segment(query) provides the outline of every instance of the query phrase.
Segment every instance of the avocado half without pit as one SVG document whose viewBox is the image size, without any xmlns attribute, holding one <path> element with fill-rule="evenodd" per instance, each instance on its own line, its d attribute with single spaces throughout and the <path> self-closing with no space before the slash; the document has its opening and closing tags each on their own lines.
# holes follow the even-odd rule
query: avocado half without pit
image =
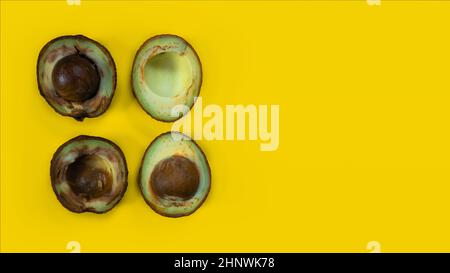
<svg viewBox="0 0 450 273">
<path fill-rule="evenodd" d="M 199 94 L 202 82 L 202 67 L 198 56 L 192 46 L 181 37 L 174 35 L 165 34 L 153 37 L 148 40 L 141 46 L 136 55 L 134 60 L 132 72 L 132 86 L 134 94 L 143 109 L 156 120 L 167 122 L 171 122 L 180 118 L 192 108 Z M 174 107 L 179 105 L 186 106 L 178 109 Z"/>
<path fill-rule="evenodd" d="M 87 117 L 95 117 L 100 115 L 106 111 L 113 97 L 116 85 L 116 71 L 115 64 L 112 57 L 106 48 L 97 42 L 82 35 L 64 36 L 53 39 L 42 48 L 38 58 L 37 71 L 38 86 L 41 94 L 45 99 L 56 111 L 62 115 L 72 117 L 80 121 Z"/>
<path fill-rule="evenodd" d="M 117 145 L 106 139 L 98 137 L 81 135 L 68 141 L 58 148 L 51 161 L 51 168 L 50 172 L 52 187 L 59 201 L 64 207 L 73 212 L 80 213 L 84 212 L 105 213 L 114 207 L 121 199 L 126 191 L 128 171 L 126 161 L 123 153 Z"/>
<path fill-rule="evenodd" d="M 176 132 L 167 132 L 157 137 L 148 147 L 142 160 L 139 178 L 139 183 L 142 195 L 149 206 L 156 212 L 164 216 L 173 217 L 187 216 L 197 210 L 205 200 L 209 192 L 211 184 L 211 174 L 208 162 L 201 148 L 192 140 L 180 133 Z"/>
</svg>

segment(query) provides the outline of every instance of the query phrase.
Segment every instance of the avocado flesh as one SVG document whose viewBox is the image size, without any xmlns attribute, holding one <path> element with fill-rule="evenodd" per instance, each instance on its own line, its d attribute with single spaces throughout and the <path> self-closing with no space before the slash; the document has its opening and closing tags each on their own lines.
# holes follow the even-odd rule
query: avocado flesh
<svg viewBox="0 0 450 273">
<path fill-rule="evenodd" d="M 209 164 L 203 152 L 197 144 L 186 136 L 177 132 L 167 132 L 157 137 L 148 147 L 142 160 L 139 178 L 139 183 L 142 194 L 145 200 L 154 211 L 164 216 L 173 217 L 177 217 L 186 216 L 191 214 L 200 207 L 205 200 L 209 192 L 211 183 L 211 176 Z M 155 170 L 168 159 L 172 159 L 175 157 L 183 158 L 182 167 L 191 164 L 186 161 L 192 162 L 196 167 L 199 173 L 192 175 L 185 175 L 185 177 L 194 177 L 198 174 L 198 182 L 185 180 L 185 183 L 195 183 L 195 192 L 191 186 L 184 189 L 179 189 L 175 192 L 165 191 L 166 195 L 162 195 L 160 190 L 155 190 L 155 181 L 151 180 L 155 178 Z M 184 172 L 187 167 L 183 167 Z"/>
<path fill-rule="evenodd" d="M 137 52 L 133 65 L 132 74 L 132 85 L 134 94 L 140 104 L 145 111 L 154 118 L 160 121 L 169 122 L 177 120 L 185 114 L 194 105 L 195 101 L 199 94 L 202 82 L 202 69 L 200 61 L 197 54 L 191 45 L 182 38 L 178 36 L 166 34 L 153 37 L 146 41 Z M 181 111 L 172 112 L 173 108 L 179 105 L 185 105 L 184 109 L 179 108 Z"/>
<path fill-rule="evenodd" d="M 87 117 L 95 117 L 100 115 L 106 111 L 113 97 L 116 85 L 116 70 L 114 61 L 107 49 L 97 42 L 82 35 L 77 35 L 73 36 L 62 36 L 54 39 L 49 42 L 42 48 L 38 58 L 37 71 L 38 86 L 41 94 L 53 109 L 62 115 L 72 117 L 80 121 Z M 79 55 L 93 63 L 98 73 L 99 79 L 97 90 L 93 96 L 89 96 L 82 100 L 73 100 L 66 98 L 56 91 L 53 70 L 60 60 L 68 57 L 72 55 Z"/>
<path fill-rule="evenodd" d="M 64 207 L 73 212 L 79 213 L 86 212 L 103 213 L 108 211 L 114 207 L 121 199 L 126 191 L 128 171 L 124 155 L 118 146 L 112 142 L 104 138 L 82 135 L 68 141 L 58 148 L 53 157 L 51 163 L 51 177 L 52 187 L 58 199 Z M 75 180 L 81 178 L 81 182 Z"/>
</svg>

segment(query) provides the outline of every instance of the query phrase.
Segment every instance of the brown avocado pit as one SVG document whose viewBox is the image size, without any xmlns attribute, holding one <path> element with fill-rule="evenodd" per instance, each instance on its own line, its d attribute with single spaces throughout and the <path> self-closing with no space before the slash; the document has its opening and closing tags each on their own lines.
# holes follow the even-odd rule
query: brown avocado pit
<svg viewBox="0 0 450 273">
<path fill-rule="evenodd" d="M 199 172 L 195 164 L 190 160 L 185 157 L 177 155 L 174 155 L 159 162 L 152 171 L 150 182 L 154 193 L 160 198 L 166 198 L 172 196 L 178 197 L 183 200 L 189 200 L 196 192 L 199 185 Z"/>
<path fill-rule="evenodd" d="M 96 95 L 100 81 L 100 77 L 95 64 L 88 57 L 78 54 L 72 54 L 60 59 L 56 64 L 53 70 L 52 77 L 53 84 L 57 93 L 66 100 L 80 102 L 90 99 Z"/>
<path fill-rule="evenodd" d="M 64 207 L 73 212 L 80 213 L 85 212 L 104 213 L 112 209 L 122 198 L 127 188 L 128 171 L 126 161 L 123 153 L 117 145 L 109 140 L 99 137 L 81 135 L 70 140 L 61 145 L 52 157 L 50 168 L 51 184 L 58 200 Z"/>
<path fill-rule="evenodd" d="M 84 155 L 78 158 L 72 163 L 68 167 L 66 175 L 68 180 L 69 186 L 76 195 L 90 199 L 99 197 L 106 193 L 110 193 L 112 186 L 112 176 L 111 171 L 108 167 L 104 159 L 94 154 Z"/>
</svg>

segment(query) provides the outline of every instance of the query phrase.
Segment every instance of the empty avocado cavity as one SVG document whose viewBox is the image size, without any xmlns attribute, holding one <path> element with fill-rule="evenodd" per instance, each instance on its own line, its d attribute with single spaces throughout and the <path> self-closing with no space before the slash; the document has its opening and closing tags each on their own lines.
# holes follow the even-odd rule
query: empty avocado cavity
<svg viewBox="0 0 450 273">
<path fill-rule="evenodd" d="M 168 122 L 175 121 L 186 113 L 172 113 L 173 108 L 178 105 L 183 105 L 190 109 L 195 102 L 196 98 L 199 94 L 202 82 L 202 70 L 199 58 L 193 47 L 182 38 L 178 36 L 166 34 L 153 37 L 146 41 L 137 52 L 133 65 L 132 74 L 132 86 L 135 96 L 143 109 L 154 118 L 160 121 Z"/>
<path fill-rule="evenodd" d="M 38 58 L 37 71 L 38 86 L 41 94 L 46 100 L 56 111 L 62 115 L 72 117 L 80 121 L 87 117 L 95 117 L 100 115 L 106 111 L 113 97 L 116 85 L 116 70 L 114 61 L 107 49 L 97 42 L 81 35 L 74 36 L 64 36 L 56 38 L 49 42 L 42 48 Z"/>
<path fill-rule="evenodd" d="M 106 139 L 98 137 L 81 135 L 68 141 L 58 148 L 52 159 L 50 172 L 52 187 L 58 199 L 64 207 L 73 212 L 79 213 L 86 212 L 103 213 L 108 211 L 114 207 L 121 199 L 126 191 L 128 171 L 126 161 L 123 153 L 117 145 Z"/>
<path fill-rule="evenodd" d="M 141 165 L 139 179 L 139 183 L 142 194 L 148 205 L 156 212 L 162 215 L 170 217 L 177 217 L 186 216 L 192 213 L 199 208 L 206 198 L 209 192 L 211 183 L 211 174 L 208 162 L 201 148 L 192 140 L 180 133 L 176 132 L 168 132 L 159 136 L 150 144 L 145 153 Z"/>
</svg>

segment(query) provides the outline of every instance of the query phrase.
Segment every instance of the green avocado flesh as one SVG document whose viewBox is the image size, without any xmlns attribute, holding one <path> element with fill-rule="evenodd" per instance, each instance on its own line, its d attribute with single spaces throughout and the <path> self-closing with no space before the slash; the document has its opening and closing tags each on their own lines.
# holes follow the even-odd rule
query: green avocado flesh
<svg viewBox="0 0 450 273">
<path fill-rule="evenodd" d="M 208 162 L 203 152 L 197 144 L 186 136 L 177 132 L 167 132 L 157 137 L 148 147 L 142 160 L 139 178 L 139 183 L 142 194 L 148 205 L 156 212 L 164 216 L 173 217 L 187 216 L 199 208 L 206 198 L 209 192 L 211 183 L 211 174 Z"/>
<path fill-rule="evenodd" d="M 81 35 L 74 36 L 62 36 L 54 39 L 49 42 L 41 49 L 38 60 L 37 67 L 37 74 L 38 86 L 41 94 L 53 109 L 62 115 L 72 117 L 80 121 L 87 117 L 95 117 L 100 115 L 106 111 L 113 97 L 116 85 L 116 70 L 114 61 L 107 49 L 97 42 Z"/>
<path fill-rule="evenodd" d="M 199 94 L 202 82 L 202 70 L 200 61 L 196 52 L 183 38 L 173 35 L 160 35 L 149 39 L 143 44 L 136 54 L 132 71 L 132 85 L 135 96 L 144 110 L 154 118 L 161 121 L 170 122 L 178 119 L 185 114 L 193 105 Z M 185 106 L 181 108 L 173 108 L 177 106 Z"/>
<path fill-rule="evenodd" d="M 128 171 L 124 155 L 120 148 L 112 142 L 104 138 L 81 135 L 68 141 L 58 148 L 52 159 L 50 171 L 52 187 L 59 201 L 64 207 L 73 212 L 79 213 L 86 212 L 103 213 L 108 211 L 114 207 L 121 199 L 126 191 Z"/>
</svg>

